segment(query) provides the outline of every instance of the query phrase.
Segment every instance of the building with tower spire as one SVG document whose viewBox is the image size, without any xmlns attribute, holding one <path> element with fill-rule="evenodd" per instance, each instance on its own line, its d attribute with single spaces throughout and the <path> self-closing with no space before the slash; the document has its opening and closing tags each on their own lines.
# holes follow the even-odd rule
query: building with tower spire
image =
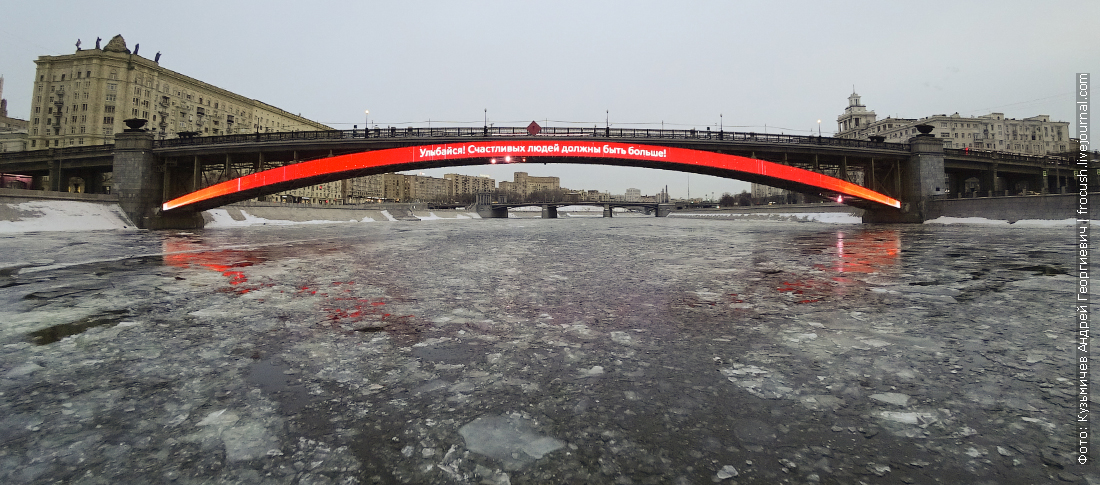
<svg viewBox="0 0 1100 485">
<path fill-rule="evenodd" d="M 951 115 L 939 114 L 913 119 L 887 117 L 880 120 L 861 103 L 859 95 L 853 92 L 843 113 L 837 118 L 838 124 L 837 138 L 868 140 L 874 139 L 894 143 L 905 143 L 918 134 L 916 125 L 925 124 L 933 127 L 932 135 L 943 140 L 945 148 L 987 150 L 1029 155 L 1060 155 L 1072 150 L 1068 122 L 1051 121 L 1048 115 L 1041 115 L 1020 119 L 1007 118 L 1004 113 L 993 113 L 974 117 L 962 116 L 957 112 Z"/>
<path fill-rule="evenodd" d="M 868 111 L 865 106 L 861 103 L 860 97 L 854 90 L 848 98 L 849 103 L 842 114 L 837 118 L 838 126 L 838 132 L 836 137 L 843 138 L 861 138 L 859 135 L 876 119 L 876 115 L 874 111 Z"/>
</svg>

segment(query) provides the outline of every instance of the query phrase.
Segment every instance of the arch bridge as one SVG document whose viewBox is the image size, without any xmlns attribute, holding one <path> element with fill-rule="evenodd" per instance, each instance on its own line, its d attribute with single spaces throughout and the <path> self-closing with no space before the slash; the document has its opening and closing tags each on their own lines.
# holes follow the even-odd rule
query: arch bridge
<svg viewBox="0 0 1100 485">
<path fill-rule="evenodd" d="M 123 207 L 141 227 L 162 227 L 193 223 L 196 211 L 319 183 L 381 173 L 465 165 L 526 162 L 599 164 L 655 168 L 732 178 L 840 200 L 867 209 L 881 220 L 921 220 L 922 201 L 949 191 L 950 177 L 945 177 L 945 161 L 964 164 L 968 170 L 1002 173 L 1044 171 L 1051 161 L 1027 157 L 1010 158 L 1004 154 L 954 153 L 933 137 L 917 137 L 904 144 L 807 136 L 697 130 L 538 127 L 534 122 L 529 127 L 457 128 L 448 127 L 269 133 L 155 140 L 151 132 L 136 130 L 118 134 L 115 145 L 45 150 L 0 156 L 0 172 L 48 175 L 53 190 L 61 190 L 63 176 L 76 174 L 94 181 L 97 170 L 113 172 L 114 184 Z"/>
</svg>

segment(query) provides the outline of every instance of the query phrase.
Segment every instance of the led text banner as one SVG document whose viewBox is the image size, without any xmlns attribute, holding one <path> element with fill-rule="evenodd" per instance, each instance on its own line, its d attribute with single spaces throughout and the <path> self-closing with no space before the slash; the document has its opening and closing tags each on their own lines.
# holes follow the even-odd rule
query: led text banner
<svg viewBox="0 0 1100 485">
<path fill-rule="evenodd" d="M 248 175 L 202 189 L 164 203 L 162 209 L 168 211 L 246 191 L 251 191 L 275 184 L 285 184 L 326 175 L 336 175 L 367 170 L 378 173 L 406 170 L 408 165 L 455 160 L 483 159 L 485 164 L 519 162 L 534 157 L 634 160 L 647 162 L 645 166 L 673 170 L 683 170 L 687 167 L 705 167 L 709 173 L 717 170 L 730 172 L 730 178 L 737 178 L 738 173 L 766 177 L 815 187 L 825 191 L 899 208 L 901 202 L 888 196 L 840 179 L 803 169 L 746 157 L 689 149 L 639 144 L 587 141 L 548 141 L 507 140 L 503 141 L 437 144 L 363 152 L 297 163 Z"/>
</svg>

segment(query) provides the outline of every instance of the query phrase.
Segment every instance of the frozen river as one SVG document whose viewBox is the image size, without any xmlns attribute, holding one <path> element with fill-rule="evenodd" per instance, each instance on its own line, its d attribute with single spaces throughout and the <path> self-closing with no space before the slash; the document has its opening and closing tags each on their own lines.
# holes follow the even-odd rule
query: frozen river
<svg viewBox="0 0 1100 485">
<path fill-rule="evenodd" d="M 268 227 L 180 232 L 102 232 L 0 235 L 0 483 L 674 483 L 1040 483 L 1094 480 L 1071 462 L 1074 442 L 1073 322 L 1072 229 L 956 226 L 871 226 L 649 218 L 438 221 Z"/>
</svg>

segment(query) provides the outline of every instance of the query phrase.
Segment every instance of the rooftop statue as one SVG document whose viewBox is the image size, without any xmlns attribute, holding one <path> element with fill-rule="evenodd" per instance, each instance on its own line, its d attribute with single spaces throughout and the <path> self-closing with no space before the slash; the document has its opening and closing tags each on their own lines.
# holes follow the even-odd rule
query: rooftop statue
<svg viewBox="0 0 1100 485">
<path fill-rule="evenodd" d="M 111 39 L 103 49 L 106 52 L 114 52 L 125 53 L 129 54 L 130 50 L 126 46 L 124 38 L 120 35 L 116 35 Z"/>
</svg>

